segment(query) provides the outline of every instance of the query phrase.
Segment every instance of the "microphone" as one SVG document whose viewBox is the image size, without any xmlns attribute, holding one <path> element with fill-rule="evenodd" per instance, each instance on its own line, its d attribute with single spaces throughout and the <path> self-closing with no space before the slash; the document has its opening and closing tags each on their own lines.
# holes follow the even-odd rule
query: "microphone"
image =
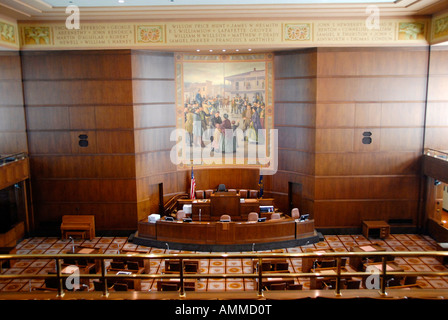
<svg viewBox="0 0 448 320">
<path fill-rule="evenodd" d="M 72 242 L 72 253 L 75 253 L 74 240 L 71 236 L 69 238 Z"/>
</svg>

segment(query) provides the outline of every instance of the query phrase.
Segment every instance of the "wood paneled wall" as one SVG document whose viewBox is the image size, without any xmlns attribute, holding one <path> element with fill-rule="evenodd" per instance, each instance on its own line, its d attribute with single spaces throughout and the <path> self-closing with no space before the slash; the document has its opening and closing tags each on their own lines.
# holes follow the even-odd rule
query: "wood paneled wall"
<svg viewBox="0 0 448 320">
<path fill-rule="evenodd" d="M 0 155 L 5 155 L 22 152 L 27 152 L 28 149 L 27 144 L 25 115 L 23 103 L 21 68 L 20 56 L 18 52 L 0 51 L 0 140 Z"/>
<path fill-rule="evenodd" d="M 130 51 L 66 51 L 62 52 L 26 52 L 22 53 L 24 96 L 26 109 L 35 216 L 38 227 L 59 225 L 63 214 L 95 214 L 97 228 L 104 230 L 134 229 L 137 223 L 135 171 L 135 153 L 131 57 Z M 87 135 L 88 147 L 80 147 L 80 135 Z"/>
<path fill-rule="evenodd" d="M 426 122 L 425 147 L 447 152 L 448 150 L 448 97 L 448 46 L 431 46 L 429 75 L 428 80 L 428 98 Z"/>
<path fill-rule="evenodd" d="M 315 222 L 320 227 L 359 227 L 362 220 L 412 219 L 415 225 L 417 221 L 421 178 L 420 161 L 423 146 L 428 55 L 428 48 L 391 48 L 365 49 L 350 48 L 346 49 L 319 49 L 317 69 L 316 138 Z M 362 144 L 364 132 L 371 132 L 372 144 Z"/>
<path fill-rule="evenodd" d="M 300 212 L 314 214 L 314 189 L 316 134 L 316 98 L 317 80 L 316 76 L 317 64 L 317 49 L 307 49 L 297 52 L 290 52 L 275 54 L 275 127 L 278 131 L 279 142 L 278 149 L 278 169 L 275 175 L 266 177 L 266 194 L 274 198 L 277 206 L 284 212 L 289 212 L 288 194 L 289 182 L 300 184 L 302 191 L 299 208 Z"/>
<path fill-rule="evenodd" d="M 428 48 L 321 48 L 276 55 L 276 127 L 279 131 L 279 171 L 272 179 L 271 191 L 278 196 L 283 208 L 289 209 L 286 195 L 288 182 L 302 183 L 302 202 L 306 203 L 301 210 L 313 214 L 318 228 L 360 228 L 362 220 L 410 219 L 416 224 L 419 205 L 421 176 L 420 161 L 423 144 L 425 117 L 426 83 L 428 60 Z M 372 140 L 370 144 L 363 144 L 364 133 L 369 134 Z"/>
<path fill-rule="evenodd" d="M 411 219 L 416 223 L 420 193 L 420 160 L 423 147 L 428 56 L 427 48 L 320 48 L 278 53 L 275 58 L 275 126 L 279 134 L 279 161 L 277 174 L 265 177 L 265 196 L 274 198 L 278 207 L 285 212 L 289 211 L 288 182 L 301 184 L 300 211 L 313 214 L 317 228 L 360 228 L 362 219 Z M 35 216 L 41 222 L 58 222 L 62 214 L 71 213 L 91 213 L 96 215 L 97 228 L 107 230 L 135 229 L 137 221 L 158 210 L 158 184 L 163 183 L 165 197 L 189 190 L 190 170 L 178 170 L 168 157 L 174 143 L 168 139 L 175 126 L 175 100 L 174 55 L 169 53 L 142 51 L 110 51 L 40 52 L 24 52 L 22 61 L 31 171 L 33 177 Z M 220 182 L 231 188 L 258 188 L 258 170 L 241 168 L 195 168 L 197 189 L 215 188 Z M 445 130 L 448 126 L 440 125 L 443 105 L 448 99 L 438 88 L 429 94 L 433 102 L 427 109 L 438 114 L 428 118 L 427 126 Z M 437 88 L 443 87 L 446 72 L 437 67 L 437 58 L 431 61 Z M 89 146 L 84 148 L 78 146 L 80 134 L 88 134 Z M 362 144 L 363 132 L 371 132 L 372 144 Z M 426 142 L 431 141 L 431 133 L 426 132 Z"/>
<path fill-rule="evenodd" d="M 175 91 L 174 68 L 174 55 L 170 53 L 139 51 L 132 51 L 132 72 L 135 150 L 136 158 L 136 176 L 138 211 L 138 219 L 143 219 L 152 213 L 158 213 L 159 195 L 158 183 L 163 183 L 163 191 L 165 198 L 169 197 L 181 191 L 187 191 L 186 172 L 178 171 L 176 166 L 170 161 L 170 151 L 175 142 L 170 142 L 170 134 L 176 127 L 175 118 Z"/>
</svg>

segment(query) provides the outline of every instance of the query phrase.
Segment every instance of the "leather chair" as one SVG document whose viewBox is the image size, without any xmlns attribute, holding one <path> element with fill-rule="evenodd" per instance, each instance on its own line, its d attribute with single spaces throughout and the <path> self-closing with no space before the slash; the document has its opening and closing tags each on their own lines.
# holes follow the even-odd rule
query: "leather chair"
<svg viewBox="0 0 448 320">
<path fill-rule="evenodd" d="M 182 221 L 185 217 L 186 219 L 186 212 L 185 214 L 184 210 L 180 210 L 179 211 L 178 210 L 176 214 L 176 218 L 178 221 Z"/>
<path fill-rule="evenodd" d="M 293 208 L 291 211 L 291 217 L 294 219 L 299 219 L 300 217 L 300 213 L 298 208 Z"/>
<path fill-rule="evenodd" d="M 248 198 L 248 190 L 244 189 L 241 189 L 239 190 L 240 198 Z"/>
<path fill-rule="evenodd" d="M 226 221 L 224 222 L 231 221 L 231 219 L 230 215 L 221 215 L 220 220 L 221 221 Z"/>
<path fill-rule="evenodd" d="M 249 193 L 249 198 L 258 198 L 258 190 L 250 190 Z"/>
<path fill-rule="evenodd" d="M 249 222 L 253 221 L 256 222 L 258 221 L 258 217 L 259 217 L 257 212 L 250 212 L 248 216 L 248 220 Z"/>
<path fill-rule="evenodd" d="M 213 190 L 212 189 L 209 189 L 205 190 L 205 199 L 210 199 L 211 195 L 213 194 Z"/>
<path fill-rule="evenodd" d="M 271 216 L 270 220 L 277 220 L 281 219 L 280 214 L 275 212 L 271 214 Z"/>
<path fill-rule="evenodd" d="M 196 199 L 204 199 L 204 190 L 196 190 L 195 195 L 196 195 Z"/>
</svg>

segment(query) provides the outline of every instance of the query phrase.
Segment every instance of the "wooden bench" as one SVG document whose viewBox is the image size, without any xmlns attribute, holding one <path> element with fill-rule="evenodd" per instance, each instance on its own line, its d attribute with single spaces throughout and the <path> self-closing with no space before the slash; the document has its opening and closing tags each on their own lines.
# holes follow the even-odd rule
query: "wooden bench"
<svg viewBox="0 0 448 320">
<path fill-rule="evenodd" d="M 62 218 L 61 228 L 61 232 L 62 238 L 66 239 L 70 236 L 75 235 L 81 235 L 83 239 L 85 236 L 91 240 L 95 237 L 95 220 L 93 215 L 64 215 Z"/>
</svg>

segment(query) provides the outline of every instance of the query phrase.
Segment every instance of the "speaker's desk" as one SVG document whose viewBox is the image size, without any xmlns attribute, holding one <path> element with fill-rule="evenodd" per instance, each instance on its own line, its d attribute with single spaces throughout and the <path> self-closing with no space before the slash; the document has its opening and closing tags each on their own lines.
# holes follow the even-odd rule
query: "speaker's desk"
<svg viewBox="0 0 448 320">
<path fill-rule="evenodd" d="M 134 242 L 157 247 L 175 247 L 187 250 L 196 250 L 200 251 L 201 249 L 212 250 L 217 249 L 217 246 L 234 246 L 235 251 L 245 250 L 252 247 L 256 244 L 270 244 L 277 243 L 283 246 L 294 246 L 301 245 L 296 240 L 302 240 L 303 244 L 314 243 L 319 241 L 317 234 L 314 228 L 314 220 L 310 220 L 301 222 L 291 218 L 281 218 L 283 219 L 261 222 L 242 222 L 234 221 L 230 222 L 198 221 L 187 222 L 159 220 L 153 224 L 144 219 L 138 223 L 138 230 Z M 231 251 L 233 247 L 229 247 L 228 250 Z"/>
<path fill-rule="evenodd" d="M 192 219 L 196 221 L 218 221 L 221 215 L 226 214 L 231 216 L 232 221 L 246 221 L 250 212 L 254 212 L 259 213 L 260 217 L 270 218 L 271 212 L 260 212 L 260 206 L 274 206 L 274 199 L 270 198 L 260 199 L 251 199 L 241 198 L 237 195 L 230 194 L 228 195 L 219 195 L 213 194 L 210 199 L 198 199 L 194 200 L 188 199 L 179 199 L 177 207 L 179 210 L 183 209 L 183 205 L 187 204 L 191 204 L 192 208 Z"/>
</svg>

